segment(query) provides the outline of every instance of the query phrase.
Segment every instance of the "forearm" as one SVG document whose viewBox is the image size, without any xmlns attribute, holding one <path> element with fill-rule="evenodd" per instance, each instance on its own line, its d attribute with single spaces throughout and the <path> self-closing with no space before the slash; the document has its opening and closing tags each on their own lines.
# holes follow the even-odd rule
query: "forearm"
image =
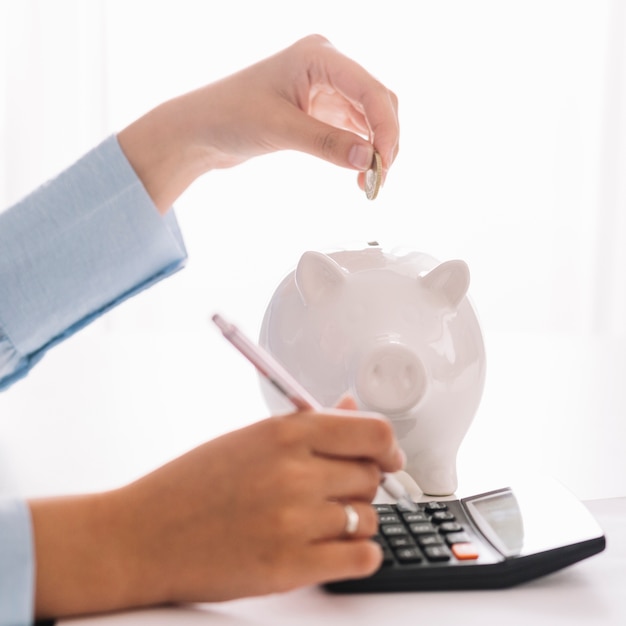
<svg viewBox="0 0 626 626">
<path fill-rule="evenodd" d="M 132 503 L 127 500 L 125 488 L 99 494 L 34 500 L 30 502 L 37 567 L 35 587 L 35 615 L 39 618 L 69 616 L 157 604 L 163 601 L 166 594 L 160 587 L 157 568 L 145 568 L 137 549 L 138 543 Z"/>
<path fill-rule="evenodd" d="M 267 129 L 268 121 L 259 115 L 254 102 L 249 102 L 252 77 L 249 69 L 167 101 L 148 112 L 118 133 L 117 138 L 123 151 L 160 213 L 164 214 L 195 179 L 211 170 L 232 167 L 254 156 L 275 150 L 276 146 L 258 145 L 258 137 Z"/>
<path fill-rule="evenodd" d="M 196 122 L 189 106 L 191 95 L 186 95 L 166 102 L 147 113 L 132 123 L 118 134 L 118 140 L 122 149 L 161 215 L 167 212 L 178 198 L 189 186 L 193 181 L 207 170 L 206 160 L 196 141 L 197 132 L 194 128 Z"/>
</svg>

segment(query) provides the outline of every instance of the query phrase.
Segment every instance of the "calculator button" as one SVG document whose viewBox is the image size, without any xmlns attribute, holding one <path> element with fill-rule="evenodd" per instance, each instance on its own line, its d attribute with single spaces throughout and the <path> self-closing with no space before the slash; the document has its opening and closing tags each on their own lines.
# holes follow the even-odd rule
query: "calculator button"
<svg viewBox="0 0 626 626">
<path fill-rule="evenodd" d="M 422 562 L 423 558 L 422 554 L 418 548 L 414 547 L 415 548 L 404 548 L 396 550 L 395 554 L 398 560 L 402 562 Z"/>
<path fill-rule="evenodd" d="M 431 514 L 437 511 L 444 511 L 448 509 L 447 505 L 442 502 L 433 501 L 426 504 L 425 507 L 426 512 Z"/>
<path fill-rule="evenodd" d="M 412 534 L 418 535 L 428 533 L 432 533 L 436 532 L 436 528 L 431 524 L 427 522 L 423 522 L 419 523 L 413 523 L 408 526 Z"/>
<path fill-rule="evenodd" d="M 408 533 L 404 525 L 400 524 L 391 524 L 387 525 L 380 525 L 380 532 L 387 537 L 391 536 L 404 535 Z"/>
<path fill-rule="evenodd" d="M 453 533 L 462 531 L 463 527 L 459 523 L 455 522 L 445 522 L 440 524 L 438 528 L 439 532 L 444 533 Z"/>
<path fill-rule="evenodd" d="M 465 543 L 470 542 L 470 536 L 465 532 L 457 532 L 453 533 L 449 533 L 445 535 L 446 542 L 450 545 L 457 543 Z"/>
<path fill-rule="evenodd" d="M 399 524 L 401 521 L 398 515 L 394 513 L 386 513 L 380 514 L 379 512 L 379 524 Z"/>
<path fill-rule="evenodd" d="M 474 545 L 470 541 L 465 543 L 457 543 L 451 546 L 451 550 L 455 557 L 459 560 L 474 560 L 478 559 L 479 555 L 478 551 Z"/>
<path fill-rule="evenodd" d="M 415 543 L 411 537 L 407 535 L 395 536 L 389 537 L 388 542 L 390 546 L 394 548 L 405 547 L 414 547 Z"/>
<path fill-rule="evenodd" d="M 438 523 L 453 521 L 455 521 L 455 517 L 451 512 L 447 511 L 435 511 L 431 517 L 431 521 Z"/>
<path fill-rule="evenodd" d="M 374 506 L 376 510 L 379 514 L 390 513 L 394 513 L 394 510 L 392 506 L 387 504 L 375 504 Z"/>
<path fill-rule="evenodd" d="M 418 544 L 423 547 L 430 546 L 439 546 L 444 544 L 444 541 L 440 535 L 436 534 L 428 534 L 426 535 L 419 535 L 417 538 Z"/>
<path fill-rule="evenodd" d="M 447 561 L 451 559 L 451 554 L 447 547 L 443 546 L 431 546 L 423 548 L 424 553 L 429 561 Z"/>
<path fill-rule="evenodd" d="M 425 522 L 429 522 L 429 517 L 423 512 L 407 512 L 403 514 L 403 518 L 406 523 Z"/>
</svg>

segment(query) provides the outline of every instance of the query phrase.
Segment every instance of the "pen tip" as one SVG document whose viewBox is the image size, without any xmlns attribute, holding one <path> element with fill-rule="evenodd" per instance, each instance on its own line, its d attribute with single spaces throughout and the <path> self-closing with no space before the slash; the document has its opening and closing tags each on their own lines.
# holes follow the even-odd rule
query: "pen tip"
<svg viewBox="0 0 626 626">
<path fill-rule="evenodd" d="M 224 332 L 228 327 L 228 325 L 224 319 L 219 314 L 215 313 L 216 314 L 213 314 L 211 318 L 214 323 L 218 328 Z"/>
</svg>

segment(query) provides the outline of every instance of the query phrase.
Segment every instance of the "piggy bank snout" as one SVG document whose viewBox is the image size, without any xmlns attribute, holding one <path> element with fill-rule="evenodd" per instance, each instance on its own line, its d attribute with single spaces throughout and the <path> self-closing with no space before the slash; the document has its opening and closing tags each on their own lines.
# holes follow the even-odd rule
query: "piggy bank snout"
<svg viewBox="0 0 626 626">
<path fill-rule="evenodd" d="M 416 408 L 425 397 L 429 385 L 427 372 L 422 362 L 414 351 L 401 344 L 389 343 L 374 348 L 362 354 L 355 371 L 354 388 L 357 399 L 366 409 L 382 413 L 390 417 L 402 415 Z"/>
</svg>

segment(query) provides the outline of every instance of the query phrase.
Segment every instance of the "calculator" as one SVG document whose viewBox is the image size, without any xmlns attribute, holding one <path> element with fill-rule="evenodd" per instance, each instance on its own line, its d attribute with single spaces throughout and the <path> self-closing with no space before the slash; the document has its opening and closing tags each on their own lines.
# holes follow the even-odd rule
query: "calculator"
<svg viewBox="0 0 626 626">
<path fill-rule="evenodd" d="M 375 504 L 379 517 L 378 533 L 374 539 L 382 546 L 383 562 L 378 571 L 370 577 L 330 582 L 323 586 L 329 591 L 339 593 L 479 589 L 505 588 L 549 574 L 605 550 L 606 541 L 603 532 L 586 507 L 558 482 L 538 483 L 519 484 L 460 499 L 450 499 L 419 502 L 417 511 L 410 511 L 397 504 Z"/>
</svg>

